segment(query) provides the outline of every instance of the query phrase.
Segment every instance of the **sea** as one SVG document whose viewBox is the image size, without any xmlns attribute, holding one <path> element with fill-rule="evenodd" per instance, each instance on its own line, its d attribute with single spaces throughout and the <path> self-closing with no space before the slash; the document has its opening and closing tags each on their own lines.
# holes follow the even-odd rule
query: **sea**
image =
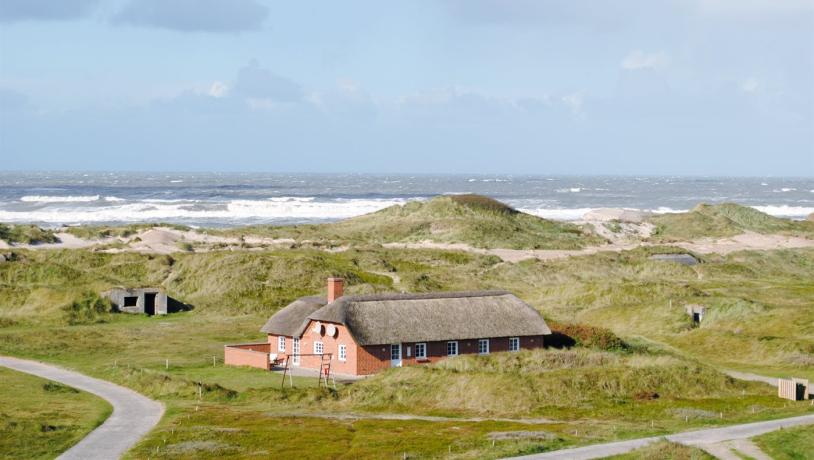
<svg viewBox="0 0 814 460">
<path fill-rule="evenodd" d="M 592 209 L 611 207 L 665 213 L 686 211 L 701 203 L 733 202 L 752 207 L 774 216 L 802 219 L 814 212 L 814 178 L 768 177 L 743 178 L 725 177 L 589 176 L 504 175 L 320 174 L 118 172 L 0 172 L 0 223 L 31 223 L 49 227 L 84 224 L 118 224 L 140 222 L 161 222 L 203 227 L 225 227 L 258 224 L 290 224 L 328 222 L 352 217 L 415 200 L 426 200 L 436 195 L 474 193 L 490 196 L 527 213 L 554 220 L 577 221 Z"/>
</svg>

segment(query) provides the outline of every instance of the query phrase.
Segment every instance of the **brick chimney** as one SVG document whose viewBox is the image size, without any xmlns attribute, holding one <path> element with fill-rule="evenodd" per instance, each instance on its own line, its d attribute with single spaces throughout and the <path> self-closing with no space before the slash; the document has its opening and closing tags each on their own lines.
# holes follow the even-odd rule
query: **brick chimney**
<svg viewBox="0 0 814 460">
<path fill-rule="evenodd" d="M 328 303 L 330 303 L 343 296 L 344 279 L 337 277 L 330 277 L 327 279 L 328 291 L 327 299 Z"/>
</svg>

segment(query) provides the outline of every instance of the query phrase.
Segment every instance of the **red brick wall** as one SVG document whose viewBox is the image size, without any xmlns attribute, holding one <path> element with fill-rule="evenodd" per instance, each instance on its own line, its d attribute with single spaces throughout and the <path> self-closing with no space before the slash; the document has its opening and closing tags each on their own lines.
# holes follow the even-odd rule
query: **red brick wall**
<svg viewBox="0 0 814 460">
<path fill-rule="evenodd" d="M 314 354 L 314 342 L 323 342 L 323 354 L 331 353 L 331 371 L 335 373 L 353 375 L 357 375 L 357 367 L 358 347 L 345 326 L 338 324 L 334 324 L 338 331 L 335 337 L 330 337 L 325 333 L 321 334 L 313 331 L 315 322 L 311 321 L 300 339 L 300 354 Z M 320 356 L 302 356 L 300 362 L 300 367 L 315 369 L 320 369 Z M 339 359 L 339 345 L 346 345 L 347 351 L 347 356 L 345 361 Z M 269 335 L 269 343 L 271 344 L 272 352 L 276 352 L 277 336 Z M 293 338 L 286 338 L 286 352 L 291 353 L 293 349 Z M 322 322 L 326 330 L 329 323 Z"/>
<path fill-rule="evenodd" d="M 245 366 L 263 369 L 269 369 L 269 361 L 268 348 L 267 344 L 242 344 L 240 345 L 228 345 L 224 347 L 224 364 L 234 366 Z"/>
<path fill-rule="evenodd" d="M 285 351 L 280 351 L 279 349 L 278 336 L 276 335 L 268 334 L 268 344 L 270 351 L 270 353 L 278 355 L 278 359 L 283 360 L 286 356 L 292 352 L 293 346 L 293 342 L 291 337 L 285 337 Z"/>
<path fill-rule="evenodd" d="M 300 354 L 314 354 L 314 341 L 321 341 L 323 345 L 323 352 L 332 354 L 331 360 L 332 372 L 340 374 L 359 375 L 369 375 L 390 367 L 390 344 L 359 347 L 344 325 L 334 324 L 338 330 L 336 337 L 332 337 L 312 331 L 316 322 L 310 321 L 300 341 Z M 415 343 L 402 343 L 402 366 L 436 362 L 447 357 L 447 341 L 427 342 L 427 359 L 418 361 L 415 358 Z M 268 335 L 270 353 L 278 353 L 280 359 L 293 352 L 293 339 L 286 336 L 286 351 L 282 353 L 278 351 L 278 335 Z M 519 338 L 521 350 L 544 347 L 544 336 L 528 336 Z M 478 353 L 478 339 L 458 341 L 458 355 Z M 509 337 L 490 338 L 490 353 L 508 351 Z M 321 359 L 317 356 L 302 356 L 299 367 L 314 369 L 319 369 Z M 342 343 L 347 346 L 347 360 L 339 361 L 339 347 Z M 320 323 L 327 328 L 330 323 Z M 406 357 L 409 346 L 410 356 Z"/>
<path fill-rule="evenodd" d="M 447 357 L 447 341 L 436 341 L 434 342 L 426 342 L 427 352 L 427 359 L 416 360 L 415 355 L 415 343 L 402 343 L 402 366 L 410 365 L 432 363 L 436 362 Z M 458 355 L 478 354 L 478 339 L 458 340 Z M 544 336 L 532 336 L 520 337 L 520 349 L 529 349 L 540 348 L 544 346 Z M 509 341 L 509 337 L 502 337 L 500 338 L 490 338 L 489 351 L 491 353 L 508 351 Z M 390 367 L 390 354 L 389 356 L 390 345 L 386 345 L 386 355 L 383 359 L 387 360 L 374 370 L 380 370 L 384 368 Z M 382 346 L 368 346 L 364 349 L 376 349 L 381 350 Z M 410 356 L 407 358 L 408 346 Z"/>
</svg>

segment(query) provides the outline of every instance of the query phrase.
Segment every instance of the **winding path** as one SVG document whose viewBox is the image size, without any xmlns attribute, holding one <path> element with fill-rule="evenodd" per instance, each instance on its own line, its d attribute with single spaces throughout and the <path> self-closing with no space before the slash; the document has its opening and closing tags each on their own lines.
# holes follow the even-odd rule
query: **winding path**
<svg viewBox="0 0 814 460">
<path fill-rule="evenodd" d="M 685 432 L 671 435 L 644 438 L 593 445 L 519 457 L 513 457 L 517 459 L 534 460 L 568 459 L 573 460 L 603 458 L 609 456 L 621 454 L 643 447 L 663 439 L 686 445 L 699 447 L 734 440 L 746 439 L 783 428 L 803 425 L 814 424 L 814 414 L 775 420 L 736 425 L 725 427 Z"/>
<path fill-rule="evenodd" d="M 58 460 L 90 460 L 119 458 L 155 426 L 165 412 L 162 404 L 121 386 L 58 367 L 40 362 L 0 356 L 0 365 L 15 370 L 58 382 L 96 395 L 108 401 L 113 407 L 113 412 L 104 423 L 59 457 Z"/>
</svg>

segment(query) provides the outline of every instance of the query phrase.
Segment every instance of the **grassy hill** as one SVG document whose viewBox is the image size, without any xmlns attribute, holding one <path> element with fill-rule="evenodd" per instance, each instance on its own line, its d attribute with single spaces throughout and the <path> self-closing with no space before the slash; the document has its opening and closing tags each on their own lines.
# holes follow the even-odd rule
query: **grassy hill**
<svg viewBox="0 0 814 460">
<path fill-rule="evenodd" d="M 752 208 L 732 203 L 712 204 L 700 204 L 687 213 L 665 214 L 651 217 L 649 221 L 657 226 L 651 239 L 665 242 L 670 241 L 696 239 L 706 237 L 724 237 L 733 236 L 747 231 L 765 234 L 784 234 L 814 238 L 814 221 L 795 221 L 774 217 Z"/>
<path fill-rule="evenodd" d="M 233 230 L 230 234 L 255 234 L 280 238 L 290 238 L 336 244 L 353 243 L 363 243 L 418 242 L 427 240 L 440 243 L 462 243 L 482 248 L 543 249 L 575 249 L 605 243 L 602 239 L 576 225 L 548 220 L 520 212 L 496 200 L 478 195 L 452 195 L 437 197 L 425 202 L 409 202 L 402 206 L 397 205 L 369 214 L 330 224 L 287 226 L 283 227 L 257 226 Z"/>
</svg>

